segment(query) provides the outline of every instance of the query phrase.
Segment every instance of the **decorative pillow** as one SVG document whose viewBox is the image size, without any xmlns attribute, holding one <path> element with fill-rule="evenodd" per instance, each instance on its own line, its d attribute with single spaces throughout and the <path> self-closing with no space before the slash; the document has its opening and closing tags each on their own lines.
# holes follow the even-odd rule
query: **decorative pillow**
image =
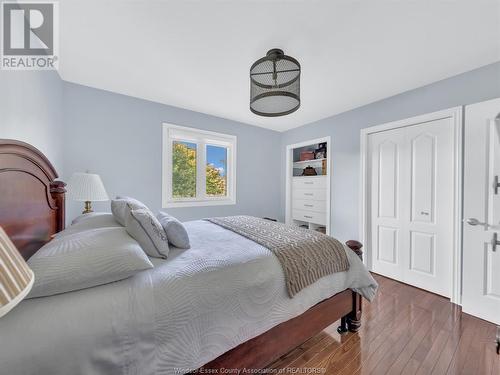
<svg viewBox="0 0 500 375">
<path fill-rule="evenodd" d="M 185 249 L 190 249 L 190 244 L 189 237 L 186 229 L 182 222 L 170 215 L 164 212 L 160 212 L 157 216 L 158 219 L 165 231 L 169 242 L 174 246 L 178 248 Z"/>
<path fill-rule="evenodd" d="M 83 231 L 56 238 L 45 245 L 29 259 L 28 263 L 35 275 L 35 280 L 33 288 L 27 298 L 48 296 L 88 288 L 128 278 L 142 270 L 154 268 L 152 264 L 137 242 L 129 236 L 124 227 L 108 227 Z"/>
<path fill-rule="evenodd" d="M 126 230 L 141 246 L 144 251 L 151 257 L 165 258 L 168 256 L 169 250 L 167 236 L 163 228 L 152 212 L 147 209 L 138 209 L 136 210 L 131 210 L 128 218 L 127 219 Z"/>
<path fill-rule="evenodd" d="M 144 203 L 134 198 L 126 196 L 122 196 L 118 195 L 117 197 L 116 195 L 116 199 L 121 199 L 129 201 L 129 202 L 133 203 L 138 206 L 143 206 L 143 208 L 148 208 Z"/>
<path fill-rule="evenodd" d="M 127 220 L 130 215 L 130 211 L 133 209 L 149 209 L 143 203 L 133 198 L 117 196 L 117 198 L 111 201 L 111 210 L 117 222 L 121 224 L 122 226 L 126 226 Z"/>
</svg>

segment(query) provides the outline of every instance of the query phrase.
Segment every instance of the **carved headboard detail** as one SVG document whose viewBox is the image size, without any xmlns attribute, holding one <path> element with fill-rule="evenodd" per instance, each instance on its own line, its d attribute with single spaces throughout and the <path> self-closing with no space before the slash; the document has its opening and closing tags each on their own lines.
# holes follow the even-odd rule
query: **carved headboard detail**
<svg viewBox="0 0 500 375">
<path fill-rule="evenodd" d="M 14 140 L 0 139 L 0 224 L 17 247 L 26 260 L 42 246 L 51 239 L 54 234 L 64 229 L 65 221 L 65 183 L 57 180 L 58 176 L 53 166 L 41 152 L 29 144 Z"/>
</svg>

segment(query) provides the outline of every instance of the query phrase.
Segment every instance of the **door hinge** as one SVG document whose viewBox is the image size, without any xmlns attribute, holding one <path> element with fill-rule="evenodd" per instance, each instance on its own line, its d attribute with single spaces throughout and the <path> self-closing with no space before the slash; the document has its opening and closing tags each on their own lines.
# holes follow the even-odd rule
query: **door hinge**
<svg viewBox="0 0 500 375">
<path fill-rule="evenodd" d="M 494 177 L 494 181 L 493 186 L 494 190 L 494 194 L 498 195 L 499 194 L 499 190 L 500 186 L 499 176 L 498 175 Z"/>
<path fill-rule="evenodd" d="M 498 233 L 494 233 L 493 236 L 491 243 L 493 253 L 494 252 L 496 252 L 496 248 L 499 244 L 500 246 L 500 241 L 498 239 Z"/>
</svg>

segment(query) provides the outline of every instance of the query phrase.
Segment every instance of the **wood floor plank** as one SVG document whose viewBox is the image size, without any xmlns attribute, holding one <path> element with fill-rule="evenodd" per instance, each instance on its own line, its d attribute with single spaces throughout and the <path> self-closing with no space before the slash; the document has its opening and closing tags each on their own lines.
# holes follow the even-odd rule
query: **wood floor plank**
<svg viewBox="0 0 500 375">
<path fill-rule="evenodd" d="M 484 368 L 484 373 L 489 374 L 493 365 L 490 361 L 494 352 L 496 354 L 494 346 L 490 344 L 494 341 L 495 326 L 485 321 L 480 320 L 474 338 L 474 342 L 469 351 L 465 360 L 465 364 L 460 374 L 468 375 L 466 374 L 477 374 L 478 369 Z"/>
<path fill-rule="evenodd" d="M 470 323 L 471 317 L 466 315 L 461 319 L 459 319 L 451 332 L 438 360 L 433 369 L 431 375 L 439 375 L 446 374 L 460 341 L 460 337 L 462 336 L 465 329 Z"/>
<path fill-rule="evenodd" d="M 351 356 L 353 357 L 342 371 L 341 374 L 352 374 L 363 368 L 370 359 L 373 353 L 382 345 L 393 330 L 395 326 L 395 322 L 403 321 L 407 317 L 412 316 L 415 310 L 421 309 L 420 308 L 408 302 L 406 308 L 399 307 L 399 313 L 394 309 L 394 313 L 390 313 L 385 316 L 386 322 L 374 320 L 367 320 L 365 324 L 369 327 L 366 327 L 357 334 L 361 337 L 360 345 L 354 349 Z M 408 293 L 401 297 L 403 302 L 403 298 L 408 298 L 408 301 L 412 301 L 419 300 L 415 298 L 416 294 Z"/>
<path fill-rule="evenodd" d="M 367 318 L 363 317 L 364 321 L 369 323 L 369 326 L 364 328 L 363 333 L 370 333 L 370 327 L 381 330 L 391 324 L 393 324 L 393 319 L 398 308 L 402 308 L 404 306 L 399 306 L 395 300 L 394 302 L 394 295 L 387 293 L 380 293 L 380 300 L 385 300 L 385 302 L 380 310 L 379 310 L 377 315 L 372 317 L 368 316 Z M 307 365 L 314 368 L 316 366 L 327 358 L 336 354 L 329 348 L 327 347 L 317 356 L 314 358 L 314 362 L 310 361 Z M 358 334 L 351 337 L 356 343 L 359 339 L 359 335 Z M 414 293 L 410 293 L 404 297 L 410 299 Z M 405 314 L 406 310 L 401 309 L 401 315 Z"/>
<path fill-rule="evenodd" d="M 287 355 L 283 356 L 275 362 L 268 368 L 277 369 L 292 367 L 300 367 L 302 363 L 297 360 L 308 356 L 316 350 L 320 350 L 327 345 L 335 340 L 330 334 L 321 331 L 321 333 L 312 338 L 302 345 L 301 344 L 300 350 L 294 350 Z"/>
<path fill-rule="evenodd" d="M 401 374 L 404 368 L 413 357 L 414 354 L 421 344 L 424 338 L 431 330 L 442 329 L 442 320 L 447 318 L 452 319 L 450 316 L 450 304 L 444 302 L 437 320 L 432 320 L 432 312 L 428 312 L 431 315 L 427 321 L 419 327 L 416 327 L 416 331 L 411 336 L 407 344 L 389 368 L 387 374 L 395 375 L 396 374 Z"/>
<path fill-rule="evenodd" d="M 389 294 L 391 287 L 397 288 L 397 284 L 390 280 L 388 278 L 386 282 L 387 286 L 386 293 L 381 293 L 377 301 L 382 306 L 377 306 L 377 303 L 365 304 L 365 310 L 363 314 L 363 319 L 367 320 L 372 323 L 379 321 L 385 317 L 387 321 L 380 323 L 384 324 L 388 324 L 392 316 L 394 316 L 394 304 L 388 303 L 393 299 L 393 295 Z M 341 339 L 336 330 L 338 326 L 338 321 L 324 331 L 335 331 L 335 338 L 332 337 L 323 341 L 301 355 L 292 363 L 287 363 L 291 366 L 300 367 L 313 359 L 318 354 L 322 352 L 331 353 L 332 349 L 341 345 Z M 347 341 L 352 335 L 350 332 L 342 336 L 342 340 Z M 286 362 L 278 364 L 278 368 L 285 368 Z"/>
<path fill-rule="evenodd" d="M 414 372 L 416 362 L 421 363 L 416 373 L 425 374 L 430 373 L 441 352 L 449 334 L 449 321 L 453 320 L 450 310 L 450 305 L 448 301 L 441 297 L 433 295 L 433 301 L 429 309 L 430 316 L 426 326 L 428 328 L 423 336 L 418 335 L 419 339 L 418 343 L 414 341 L 410 347 L 396 360 L 401 364 L 409 357 L 410 368 L 403 367 L 403 369 L 398 369 L 402 372 Z"/>
<path fill-rule="evenodd" d="M 450 374 L 463 375 L 473 374 L 500 375 L 500 356 L 496 355 L 495 339 L 496 327 L 492 324 L 462 313 L 460 307 L 452 304 L 444 298 L 379 275 L 373 275 L 379 284 L 379 293 L 373 303 L 363 302 L 362 326 L 359 332 L 340 335 L 336 332 L 338 322 L 329 326 L 325 330 L 271 364 L 268 368 L 287 374 L 311 373 L 309 369 L 314 368 L 328 375 L 379 374 L 395 375 L 399 374 L 438 375 Z"/>
<path fill-rule="evenodd" d="M 414 325 L 418 325 L 430 318 L 429 312 L 420 306 L 415 306 L 415 310 L 408 320 L 398 320 L 397 324 L 384 339 L 381 345 L 375 350 L 371 352 L 366 362 L 364 362 L 360 373 L 365 374 L 385 374 L 387 370 L 386 363 L 383 361 L 389 361 L 388 365 L 391 365 L 401 352 L 408 340 L 408 333 L 411 332 Z"/>
<path fill-rule="evenodd" d="M 474 341 L 474 337 L 479 326 L 479 320 L 473 317 L 472 318 L 470 323 L 466 326 L 464 331 L 459 340 L 459 343 L 451 361 L 448 369 L 446 373 L 450 375 L 455 374 L 460 374 L 461 371 L 465 364 L 465 360 L 469 350 Z"/>
</svg>

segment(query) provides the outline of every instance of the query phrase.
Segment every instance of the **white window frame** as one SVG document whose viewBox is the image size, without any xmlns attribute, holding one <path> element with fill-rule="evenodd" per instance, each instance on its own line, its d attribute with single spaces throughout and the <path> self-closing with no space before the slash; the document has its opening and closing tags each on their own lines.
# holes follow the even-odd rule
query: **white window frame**
<svg viewBox="0 0 500 375">
<path fill-rule="evenodd" d="M 163 161 L 162 172 L 162 208 L 228 205 L 236 204 L 236 156 L 237 136 L 213 132 L 194 128 L 175 125 L 167 123 L 163 123 L 162 156 Z M 174 141 L 180 141 L 194 143 L 197 145 L 196 161 L 197 165 L 196 178 L 196 197 L 192 198 L 173 198 L 172 193 L 172 146 Z M 223 197 L 217 197 L 207 196 L 206 191 L 206 145 L 227 147 L 227 169 L 226 173 L 227 187 L 227 195 Z"/>
</svg>

